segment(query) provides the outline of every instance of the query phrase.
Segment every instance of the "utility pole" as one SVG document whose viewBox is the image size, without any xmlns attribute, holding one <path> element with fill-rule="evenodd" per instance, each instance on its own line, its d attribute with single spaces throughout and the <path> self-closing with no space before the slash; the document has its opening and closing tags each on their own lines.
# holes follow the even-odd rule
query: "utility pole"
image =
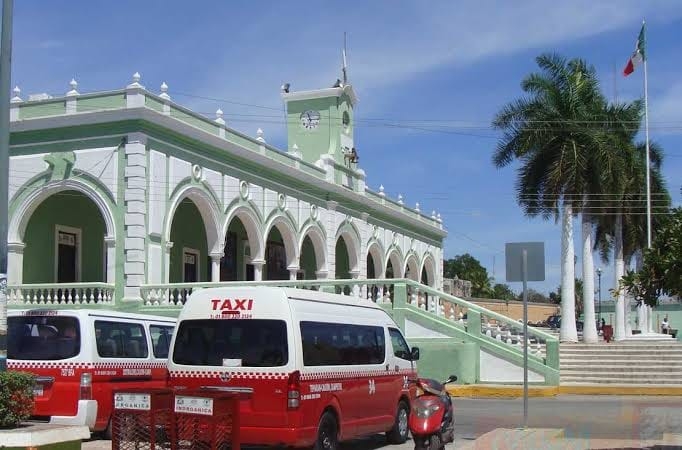
<svg viewBox="0 0 682 450">
<path fill-rule="evenodd" d="M 9 98 L 11 78 L 11 48 L 13 0 L 3 0 L 2 9 L 2 28 L 0 34 L 0 161 L 0 372 L 6 371 L 7 349 L 7 268 L 8 256 L 7 247 L 8 225 L 8 197 L 9 175 L 9 110 L 10 102 Z"/>
<path fill-rule="evenodd" d="M 598 280 L 598 310 L 599 320 L 601 320 L 601 276 L 602 272 L 601 268 L 597 268 Z"/>
</svg>

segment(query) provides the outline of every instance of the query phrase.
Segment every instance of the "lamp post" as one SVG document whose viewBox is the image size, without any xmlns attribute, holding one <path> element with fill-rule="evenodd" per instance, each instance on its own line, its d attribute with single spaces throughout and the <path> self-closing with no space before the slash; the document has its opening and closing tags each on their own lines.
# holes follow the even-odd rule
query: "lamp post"
<svg viewBox="0 0 682 450">
<path fill-rule="evenodd" d="M 601 276 L 602 270 L 601 268 L 597 268 L 598 282 L 598 310 L 599 320 L 601 320 Z"/>
</svg>

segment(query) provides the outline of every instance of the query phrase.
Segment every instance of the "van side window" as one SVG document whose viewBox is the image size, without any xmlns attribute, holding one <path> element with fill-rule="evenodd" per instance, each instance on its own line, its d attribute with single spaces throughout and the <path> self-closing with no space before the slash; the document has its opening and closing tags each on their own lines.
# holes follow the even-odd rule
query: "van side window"
<svg viewBox="0 0 682 450">
<path fill-rule="evenodd" d="M 152 340 L 154 357 L 159 358 L 167 358 L 168 356 L 171 338 L 175 327 L 152 324 L 150 326 L 150 333 Z"/>
<path fill-rule="evenodd" d="M 411 353 L 409 347 L 404 338 L 399 330 L 393 328 L 389 328 L 389 332 L 391 340 L 394 353 L 394 357 L 395 356 L 401 359 L 407 360 L 411 360 Z"/>
<path fill-rule="evenodd" d="M 378 326 L 354 325 L 333 323 L 302 321 L 300 325 L 303 344 L 303 358 L 305 366 L 354 365 L 381 364 L 385 359 L 384 329 Z"/>
<path fill-rule="evenodd" d="M 137 323 L 106 321 L 101 321 L 97 320 L 95 323 L 95 329 L 96 343 L 99 356 L 109 358 L 147 358 L 148 354 L 147 340 L 143 326 Z"/>
</svg>

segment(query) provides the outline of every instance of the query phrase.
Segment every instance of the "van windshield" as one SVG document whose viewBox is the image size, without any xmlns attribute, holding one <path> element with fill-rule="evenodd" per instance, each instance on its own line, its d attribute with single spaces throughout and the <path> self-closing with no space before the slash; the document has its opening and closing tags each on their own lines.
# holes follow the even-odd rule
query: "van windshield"
<svg viewBox="0 0 682 450">
<path fill-rule="evenodd" d="M 23 360 L 58 360 L 70 358 L 79 354 L 81 345 L 79 323 L 77 318 L 62 316 L 17 316 L 8 318 L 8 359 Z"/>
<path fill-rule="evenodd" d="M 206 319 L 202 320 L 187 320 L 181 322 L 178 329 L 172 357 L 176 364 L 204 366 L 246 367 L 270 367 L 283 366 L 288 363 L 288 347 L 286 323 L 281 320 L 252 319 L 244 320 L 225 320 Z"/>
</svg>

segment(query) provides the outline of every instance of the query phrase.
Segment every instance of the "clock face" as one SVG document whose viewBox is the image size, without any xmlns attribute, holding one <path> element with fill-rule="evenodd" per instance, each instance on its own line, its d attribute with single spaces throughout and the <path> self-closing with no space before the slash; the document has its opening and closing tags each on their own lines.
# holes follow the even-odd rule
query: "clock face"
<svg viewBox="0 0 682 450">
<path fill-rule="evenodd" d="M 320 115 L 318 111 L 311 110 L 307 110 L 302 113 L 300 117 L 301 125 L 305 128 L 309 130 L 315 129 L 319 126 L 320 120 Z"/>
</svg>

